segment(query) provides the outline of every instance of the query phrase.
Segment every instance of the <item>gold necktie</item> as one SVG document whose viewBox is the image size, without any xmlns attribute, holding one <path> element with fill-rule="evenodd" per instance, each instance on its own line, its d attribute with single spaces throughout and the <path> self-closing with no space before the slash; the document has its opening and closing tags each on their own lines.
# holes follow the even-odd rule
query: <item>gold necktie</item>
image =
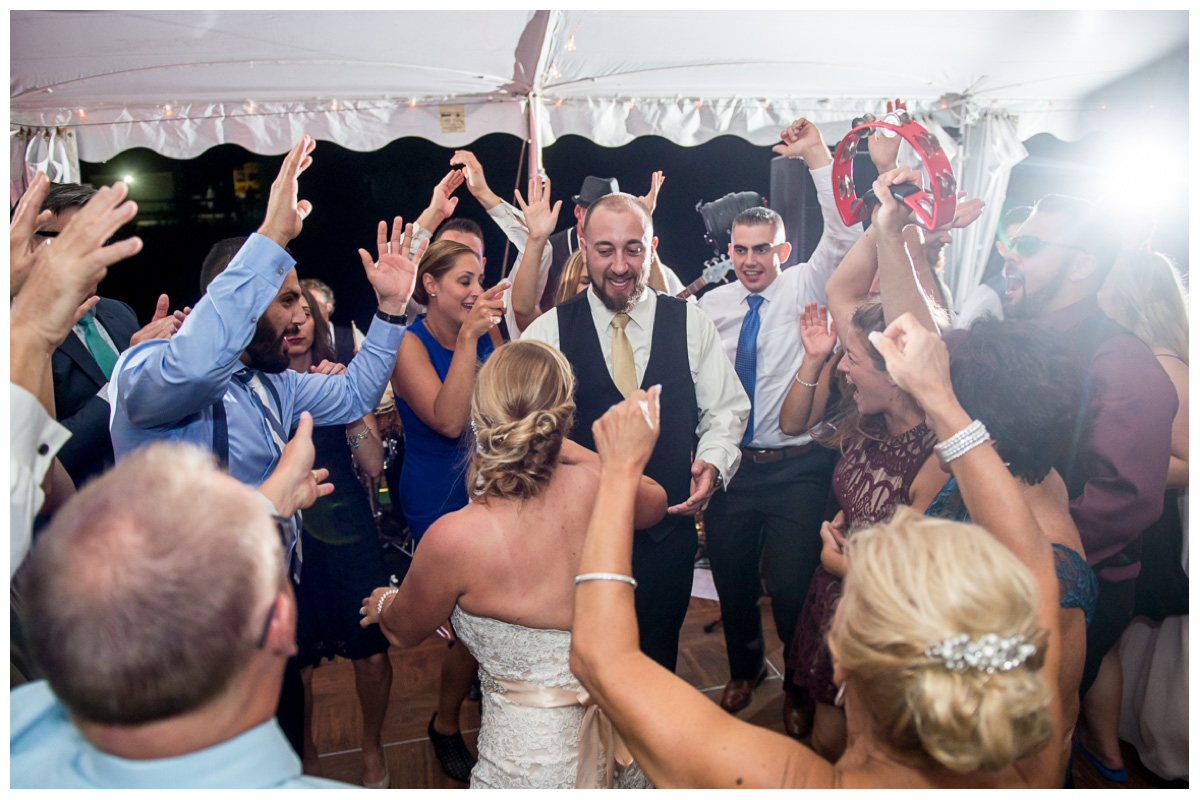
<svg viewBox="0 0 1200 800">
<path fill-rule="evenodd" d="M 624 397 L 628 398 L 638 387 L 634 362 L 632 347 L 625 333 L 625 328 L 630 319 L 629 314 L 616 314 L 611 323 L 613 328 L 612 349 L 612 371 L 614 383 L 621 392 Z"/>
</svg>

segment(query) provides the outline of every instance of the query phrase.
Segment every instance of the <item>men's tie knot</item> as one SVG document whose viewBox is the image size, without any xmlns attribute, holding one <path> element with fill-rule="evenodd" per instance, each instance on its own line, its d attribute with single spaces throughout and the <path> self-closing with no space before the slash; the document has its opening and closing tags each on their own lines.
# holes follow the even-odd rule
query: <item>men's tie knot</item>
<svg viewBox="0 0 1200 800">
<path fill-rule="evenodd" d="M 614 328 L 624 331 L 630 320 L 629 314 L 624 313 L 620 313 L 615 315 L 611 323 Z"/>
<path fill-rule="evenodd" d="M 78 321 L 78 322 L 82 328 L 87 329 L 95 325 L 95 319 L 92 311 L 87 311 Z"/>
<path fill-rule="evenodd" d="M 747 302 L 752 312 L 753 311 L 757 311 L 765 299 L 760 295 L 752 294 L 747 296 Z"/>
</svg>

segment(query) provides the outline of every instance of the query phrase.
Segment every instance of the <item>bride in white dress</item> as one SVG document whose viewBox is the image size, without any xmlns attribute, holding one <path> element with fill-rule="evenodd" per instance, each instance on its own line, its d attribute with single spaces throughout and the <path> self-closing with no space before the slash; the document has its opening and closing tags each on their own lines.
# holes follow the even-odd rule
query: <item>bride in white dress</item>
<svg viewBox="0 0 1200 800">
<path fill-rule="evenodd" d="M 567 440 L 574 414 L 574 377 L 561 353 L 537 341 L 516 341 L 499 348 L 479 372 L 472 401 L 472 422 L 477 444 L 468 476 L 473 496 L 469 506 L 440 518 L 424 535 L 407 576 L 398 590 L 381 587 L 363 601 L 363 626 L 379 622 L 387 638 L 398 647 L 414 647 L 450 617 L 457 635 L 479 662 L 484 697 L 478 762 L 471 774 L 471 788 L 539 788 L 649 786 L 569 667 L 575 577 L 599 483 L 599 463 L 595 454 Z M 637 499 L 636 527 L 647 528 L 666 514 L 666 491 L 644 476 Z"/>
</svg>

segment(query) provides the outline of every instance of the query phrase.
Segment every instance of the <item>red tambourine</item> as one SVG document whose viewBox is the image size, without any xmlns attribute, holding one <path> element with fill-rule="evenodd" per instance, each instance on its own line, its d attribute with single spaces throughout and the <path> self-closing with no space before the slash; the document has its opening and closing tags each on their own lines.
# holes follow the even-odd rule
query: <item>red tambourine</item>
<svg viewBox="0 0 1200 800">
<path fill-rule="evenodd" d="M 910 183 L 892 186 L 893 196 L 913 210 L 923 227 L 930 230 L 949 224 L 954 218 L 957 200 L 957 187 L 948 158 L 936 137 L 901 111 L 887 116 L 900 124 L 895 124 L 866 115 L 861 119 L 854 120 L 854 127 L 840 142 L 834 155 L 832 177 L 836 205 L 844 223 L 849 226 L 869 219 L 875 199 L 873 190 L 861 199 L 857 197 L 853 181 L 853 163 L 861 140 L 872 133 L 871 128 L 880 128 L 902 138 L 915 150 L 930 181 L 930 187 L 919 189 Z"/>
</svg>

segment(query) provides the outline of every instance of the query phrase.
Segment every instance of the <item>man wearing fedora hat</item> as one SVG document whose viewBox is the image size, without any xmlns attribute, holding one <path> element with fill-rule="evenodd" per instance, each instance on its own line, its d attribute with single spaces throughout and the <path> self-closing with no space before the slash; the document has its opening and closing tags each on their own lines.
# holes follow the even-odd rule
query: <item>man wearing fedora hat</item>
<svg viewBox="0 0 1200 800">
<path fill-rule="evenodd" d="M 578 194 L 573 196 L 575 225 L 552 235 L 546 240 L 539 263 L 539 307 L 543 312 L 552 307 L 563 267 L 572 254 L 579 249 L 584 217 L 589 206 L 601 197 L 621 192 L 617 178 L 602 178 L 588 175 L 585 179 Z M 529 231 L 521 212 L 492 192 L 488 186 L 481 166 L 474 154 L 468 151 L 461 150 L 454 153 L 450 162 L 452 166 L 461 166 L 469 190 L 501 228 L 522 256 L 529 236 Z M 511 289 L 506 293 L 506 320 L 508 328 L 514 338 L 520 334 L 521 329 L 517 322 L 510 297 Z M 653 211 L 658 190 L 662 182 L 661 173 L 655 173 L 649 194 L 641 198 Z M 683 287 L 677 276 L 673 282 L 667 278 L 667 267 L 660 265 L 668 289 Z M 520 254 L 508 278 L 514 282 L 522 259 Z"/>
</svg>

